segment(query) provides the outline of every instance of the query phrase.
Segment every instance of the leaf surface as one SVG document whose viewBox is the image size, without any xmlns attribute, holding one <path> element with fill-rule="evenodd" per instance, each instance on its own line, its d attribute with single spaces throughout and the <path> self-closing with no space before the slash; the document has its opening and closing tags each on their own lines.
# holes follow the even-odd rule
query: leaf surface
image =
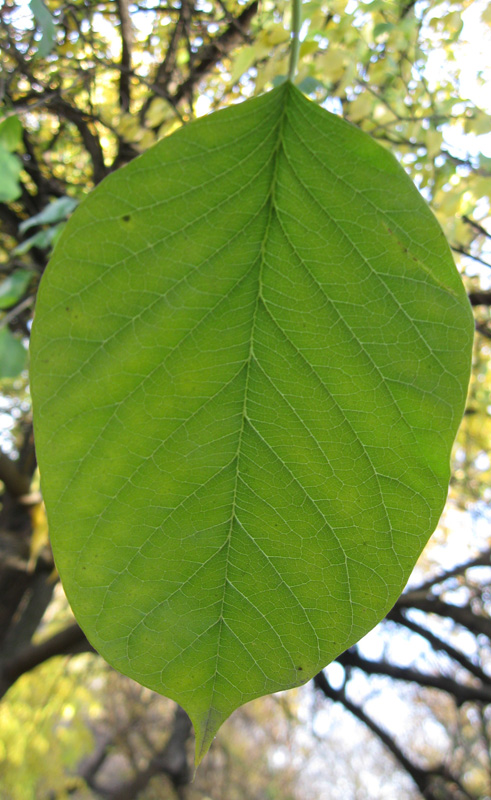
<svg viewBox="0 0 491 800">
<path fill-rule="evenodd" d="M 450 450 L 465 403 L 473 326 L 469 304 L 443 235 L 427 206 L 392 155 L 355 128 L 310 102 L 288 82 L 268 94 L 189 124 L 104 181 L 75 212 L 58 243 L 40 289 L 32 347 L 32 380 L 38 453 L 55 557 L 71 605 L 90 642 L 119 670 L 182 704 L 194 721 L 198 763 L 220 725 L 241 704 L 264 694 L 300 685 L 371 629 L 393 605 L 442 511 L 448 487 Z"/>
</svg>

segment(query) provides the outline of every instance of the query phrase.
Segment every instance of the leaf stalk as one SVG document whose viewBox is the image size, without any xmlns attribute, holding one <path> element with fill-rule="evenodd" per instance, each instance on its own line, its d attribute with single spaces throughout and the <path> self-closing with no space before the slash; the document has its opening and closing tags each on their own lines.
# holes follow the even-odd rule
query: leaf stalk
<svg viewBox="0 0 491 800">
<path fill-rule="evenodd" d="M 301 10 L 302 0 L 292 0 L 292 13 L 291 36 L 291 46 L 289 67 L 288 76 L 288 81 L 293 82 L 296 75 L 298 65 L 300 46 L 300 39 L 299 39 L 301 24 Z"/>
</svg>

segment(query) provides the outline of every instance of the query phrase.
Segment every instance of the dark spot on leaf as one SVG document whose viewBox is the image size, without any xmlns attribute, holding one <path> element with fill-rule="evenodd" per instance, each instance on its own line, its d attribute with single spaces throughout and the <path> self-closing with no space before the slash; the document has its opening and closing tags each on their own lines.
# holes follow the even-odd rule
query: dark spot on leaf
<svg viewBox="0 0 491 800">
<path fill-rule="evenodd" d="M 303 667 L 299 666 L 297 668 L 298 671 L 303 671 Z"/>
<path fill-rule="evenodd" d="M 122 216 L 122 220 L 125 222 L 129 222 L 131 220 L 131 216 L 130 214 L 126 214 Z"/>
</svg>

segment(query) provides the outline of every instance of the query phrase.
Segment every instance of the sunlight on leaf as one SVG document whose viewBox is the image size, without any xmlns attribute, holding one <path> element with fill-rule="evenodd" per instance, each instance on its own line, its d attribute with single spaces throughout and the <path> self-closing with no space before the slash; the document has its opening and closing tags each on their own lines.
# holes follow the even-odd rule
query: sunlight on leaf
<svg viewBox="0 0 491 800">
<path fill-rule="evenodd" d="M 362 132 L 307 100 L 288 82 L 266 95 L 206 117 L 183 128 L 104 181 L 70 218 L 41 284 L 32 343 L 32 381 L 38 454 L 55 558 L 72 608 L 92 644 L 119 670 L 182 704 L 195 723 L 197 763 L 203 757 L 220 725 L 239 705 L 261 695 L 300 685 L 370 630 L 393 605 L 440 516 L 447 494 L 450 449 L 465 405 L 473 327 L 470 307 L 445 239 L 430 211 L 394 157 Z"/>
</svg>

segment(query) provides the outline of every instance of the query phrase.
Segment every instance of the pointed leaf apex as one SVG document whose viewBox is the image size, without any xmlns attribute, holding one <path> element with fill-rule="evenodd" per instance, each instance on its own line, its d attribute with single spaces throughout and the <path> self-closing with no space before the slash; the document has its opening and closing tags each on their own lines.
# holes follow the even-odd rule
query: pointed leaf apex
<svg viewBox="0 0 491 800">
<path fill-rule="evenodd" d="M 214 739 L 223 723 L 228 719 L 234 708 L 230 708 L 227 712 L 220 711 L 214 708 L 210 708 L 205 711 L 195 715 L 191 714 L 189 715 L 192 721 L 195 733 L 195 773 L 203 759 L 207 754 L 212 744 Z"/>
</svg>

